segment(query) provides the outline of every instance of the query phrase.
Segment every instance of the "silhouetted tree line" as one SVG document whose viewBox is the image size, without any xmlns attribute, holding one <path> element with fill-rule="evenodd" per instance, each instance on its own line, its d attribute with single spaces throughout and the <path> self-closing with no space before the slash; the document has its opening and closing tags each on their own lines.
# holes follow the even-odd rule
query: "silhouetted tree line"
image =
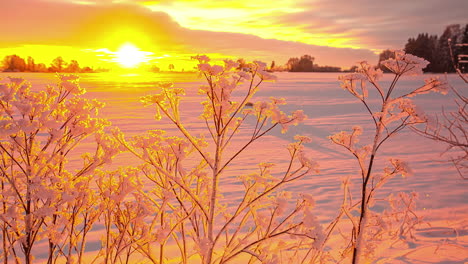
<svg viewBox="0 0 468 264">
<path fill-rule="evenodd" d="M 292 72 L 341 72 L 341 68 L 340 67 L 330 66 L 321 66 L 317 64 L 314 64 L 314 62 L 315 58 L 310 55 L 303 55 L 299 58 L 290 58 L 286 64 L 286 70 Z"/>
<path fill-rule="evenodd" d="M 67 62 L 60 56 L 54 59 L 48 68 L 44 63 L 35 63 L 34 59 L 29 55 L 26 60 L 15 54 L 16 55 L 9 55 L 4 57 L 1 64 L 1 68 L 3 72 L 56 72 L 79 73 L 89 73 L 97 71 L 87 66 L 82 68 L 81 68 L 76 60 L 72 60 L 69 62 Z"/>
<path fill-rule="evenodd" d="M 304 55 L 299 58 L 290 58 L 286 64 L 287 65 L 287 69 L 291 72 L 313 72 L 314 70 L 314 62 L 315 58 L 309 55 Z"/>
<path fill-rule="evenodd" d="M 468 43 L 468 24 L 463 27 L 458 24 L 454 24 L 446 27 L 446 28 L 440 37 L 436 35 L 430 35 L 427 33 L 421 33 L 415 38 L 409 38 L 404 48 L 405 52 L 421 57 L 430 62 L 430 64 L 423 70 L 426 72 L 455 72 L 454 65 L 457 65 L 459 61 L 459 55 L 468 54 L 468 47 L 464 46 L 457 46 L 455 44 Z M 391 58 L 394 56 L 393 52 L 389 50 L 384 50 L 379 56 L 379 61 L 378 65 L 384 72 L 389 70 L 379 63 L 384 60 Z M 449 40 L 450 38 L 453 51 L 453 56 L 451 56 L 449 46 Z M 465 63 L 464 67 L 468 67 Z M 459 68 L 463 68 L 462 64 Z"/>
<path fill-rule="evenodd" d="M 287 63 L 283 65 L 279 65 L 273 60 L 268 68 L 267 66 L 267 71 L 274 72 L 288 71 L 291 72 L 340 72 L 342 71 L 340 67 L 330 66 L 320 66 L 314 63 L 315 58 L 310 55 L 304 55 L 299 58 L 290 58 Z M 235 61 L 239 64 L 237 69 L 245 69 L 243 70 L 249 69 L 249 66 L 243 58 L 240 58 Z"/>
<path fill-rule="evenodd" d="M 425 59 L 431 63 L 424 69 L 424 72 L 455 72 L 454 65 L 458 65 L 461 55 L 468 55 L 468 46 L 461 46 L 456 44 L 468 43 L 468 24 L 463 27 L 459 24 L 454 24 L 446 27 L 443 33 L 440 37 L 436 35 L 430 35 L 427 33 L 421 33 L 415 38 L 409 38 L 404 48 L 405 52 Z M 314 63 L 315 58 L 310 55 L 304 55 L 299 58 L 290 58 L 284 66 L 275 66 L 274 60 L 269 70 L 274 71 L 307 72 L 339 72 L 343 70 L 339 67 L 329 66 L 320 66 Z M 381 64 L 381 62 L 394 57 L 394 52 L 390 50 L 384 50 L 379 56 L 378 67 L 387 73 L 389 70 Z M 464 63 L 459 65 L 461 69 L 468 68 L 468 64 Z M 451 56 L 449 46 L 449 38 L 451 41 L 453 56 Z M 354 71 L 353 67 L 348 71 Z"/>
<path fill-rule="evenodd" d="M 275 61 L 272 61 L 268 70 L 271 71 L 278 71 L 301 72 L 340 72 L 342 71 L 340 67 L 330 66 L 320 66 L 314 63 L 315 58 L 310 55 L 305 54 L 299 58 L 295 57 L 290 58 L 285 65 L 277 65 Z M 241 65 L 238 67 L 243 68 L 244 59 L 240 59 L 236 61 Z"/>
</svg>

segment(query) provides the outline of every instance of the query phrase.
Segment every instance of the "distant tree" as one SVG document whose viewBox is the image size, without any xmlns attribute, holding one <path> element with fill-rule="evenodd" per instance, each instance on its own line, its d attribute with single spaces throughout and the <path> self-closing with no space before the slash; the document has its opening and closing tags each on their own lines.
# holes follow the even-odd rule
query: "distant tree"
<svg viewBox="0 0 468 264">
<path fill-rule="evenodd" d="M 464 72 L 466 72 L 466 68 L 468 68 L 468 63 L 465 63 L 465 61 L 468 61 L 468 51 L 468 46 L 464 45 L 464 46 L 459 47 L 457 57 L 458 61 L 457 61 L 459 69 L 463 71 Z M 461 38 L 461 40 L 459 44 L 468 44 L 468 24 L 466 24 L 463 31 Z"/>
<path fill-rule="evenodd" d="M 466 63 L 462 62 L 464 63 L 459 64 L 459 60 L 466 61 L 468 57 L 463 57 L 468 55 L 468 46 L 460 44 L 467 44 L 468 42 L 468 25 L 467 23 L 464 27 L 460 28 L 460 30 L 459 31 L 455 31 L 455 36 L 450 39 L 450 43 L 452 50 L 452 56 L 451 56 L 453 59 L 452 64 L 460 70 L 465 66 L 466 68 Z"/>
<path fill-rule="evenodd" d="M 274 71 L 275 65 L 275 61 L 272 61 L 270 67 L 270 71 Z"/>
<path fill-rule="evenodd" d="M 153 65 L 152 67 L 151 65 L 150 71 L 153 72 L 160 72 L 160 68 L 155 65 Z"/>
<path fill-rule="evenodd" d="M 426 33 L 422 33 L 417 36 L 417 38 L 410 38 L 404 48 L 405 52 L 425 59 L 431 63 L 424 69 L 424 72 L 434 72 L 438 71 L 437 68 L 437 60 L 438 60 L 437 56 L 438 50 L 438 39 L 437 35 L 432 35 L 430 36 Z"/>
<path fill-rule="evenodd" d="M 315 58 L 309 55 L 302 55 L 300 59 L 298 58 L 290 58 L 287 63 L 287 67 L 289 71 L 294 72 L 310 72 L 314 71 L 314 62 Z"/>
<path fill-rule="evenodd" d="M 75 60 L 71 60 L 67 67 L 64 71 L 66 72 L 73 73 L 77 73 L 81 71 L 81 69 L 78 62 Z"/>
<path fill-rule="evenodd" d="M 93 69 L 87 66 L 86 66 L 82 68 L 81 71 L 83 73 L 90 73 L 95 72 Z"/>
<path fill-rule="evenodd" d="M 36 72 L 47 72 L 48 70 L 45 64 L 44 63 L 40 63 L 35 65 Z"/>
<path fill-rule="evenodd" d="M 449 46 L 449 38 L 453 44 L 459 43 L 461 40 L 462 32 L 459 24 L 454 24 L 446 27 L 438 42 L 437 55 L 435 62 L 436 72 L 455 72 L 455 70 L 450 53 Z M 455 55 L 457 55 L 458 51 L 454 51 Z M 454 58 L 456 63 L 458 59 Z"/>
<path fill-rule="evenodd" d="M 388 68 L 382 65 L 381 62 L 392 58 L 393 60 L 395 57 L 395 56 L 394 52 L 388 49 L 383 51 L 379 54 L 379 60 L 377 66 L 380 69 L 384 72 L 388 72 L 387 73 L 391 72 Z M 357 66 L 356 67 L 357 69 Z"/>
<path fill-rule="evenodd" d="M 463 32 L 461 36 L 461 43 L 467 44 L 468 42 L 468 24 L 466 24 L 464 28 Z M 462 47 L 461 49 L 464 54 L 468 54 L 468 47 L 466 46 Z"/>
<path fill-rule="evenodd" d="M 427 68 L 424 69 L 425 72 L 454 72 L 455 70 L 454 65 L 458 65 L 459 54 L 464 54 L 463 46 L 456 45 L 462 43 L 467 43 L 463 41 L 468 41 L 467 25 L 463 28 L 458 24 L 453 24 L 446 27 L 443 33 L 439 38 L 437 35 L 429 35 L 426 33 L 422 33 L 417 36 L 417 38 L 409 38 L 404 48 L 405 52 L 416 56 L 421 57 L 430 62 Z M 449 45 L 449 39 L 452 45 L 452 55 L 450 54 Z"/>
<path fill-rule="evenodd" d="M 286 64 L 286 67 L 288 71 L 293 71 L 294 68 L 297 67 L 299 60 L 299 58 L 295 57 L 297 58 L 290 58 Z"/>
<path fill-rule="evenodd" d="M 3 65 L 3 71 L 12 72 L 20 72 L 25 71 L 27 67 L 25 62 L 24 59 L 15 54 L 16 55 L 11 55 L 5 56 L 2 63 Z"/>
<path fill-rule="evenodd" d="M 26 70 L 30 72 L 35 72 L 36 70 L 36 66 L 34 60 L 31 56 L 28 56 L 27 61 L 27 63 Z"/>
<path fill-rule="evenodd" d="M 315 58 L 309 55 L 304 55 L 300 58 L 299 65 L 300 69 L 304 71 L 313 71 L 314 69 L 314 62 Z"/>
<path fill-rule="evenodd" d="M 175 67 L 174 66 L 173 64 L 169 64 L 169 66 L 168 67 L 170 71 L 173 71 Z"/>
<path fill-rule="evenodd" d="M 300 59 L 298 65 L 298 70 L 301 71 L 306 72 L 310 72 L 314 70 L 314 62 L 315 58 L 309 55 L 303 55 Z"/>
<path fill-rule="evenodd" d="M 59 57 L 55 58 L 52 62 L 50 68 L 49 66 L 49 71 L 54 72 L 61 72 L 65 69 L 66 65 L 66 63 L 60 55 Z"/>
<path fill-rule="evenodd" d="M 30 56 L 27 57 L 26 61 L 18 55 L 10 55 L 5 57 L 0 63 L 0 68 L 2 71 L 15 72 L 68 72 L 72 73 L 87 72 L 95 72 L 92 68 L 88 67 L 81 69 L 78 62 L 76 60 L 72 60 L 68 65 L 60 56 L 54 59 L 51 64 L 49 68 L 43 63 L 36 64 L 34 59 Z"/>
</svg>

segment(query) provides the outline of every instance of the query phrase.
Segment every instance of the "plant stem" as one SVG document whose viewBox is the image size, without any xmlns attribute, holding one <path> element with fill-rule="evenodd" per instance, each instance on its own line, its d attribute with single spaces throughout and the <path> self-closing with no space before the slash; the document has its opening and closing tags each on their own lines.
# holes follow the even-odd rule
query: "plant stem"
<svg viewBox="0 0 468 264">
<path fill-rule="evenodd" d="M 357 231 L 356 236 L 356 240 L 354 244 L 352 263 L 355 264 L 359 263 L 359 257 L 362 241 L 362 235 L 365 223 L 368 203 L 367 194 L 367 188 L 368 182 L 370 178 L 372 168 L 375 157 L 375 153 L 374 152 L 371 156 L 366 177 L 363 179 L 362 190 L 361 204 L 360 217 Z"/>
<path fill-rule="evenodd" d="M 219 169 L 221 159 L 222 141 L 222 135 L 218 134 L 216 138 L 216 147 L 215 160 L 212 171 L 213 171 L 212 182 L 212 190 L 210 200 L 209 216 L 208 223 L 208 240 L 210 244 L 209 250 L 207 255 L 205 264 L 210 264 L 212 259 L 213 249 L 214 251 L 213 229 L 215 213 L 215 208 L 217 192 L 218 184 L 219 173 Z"/>
</svg>

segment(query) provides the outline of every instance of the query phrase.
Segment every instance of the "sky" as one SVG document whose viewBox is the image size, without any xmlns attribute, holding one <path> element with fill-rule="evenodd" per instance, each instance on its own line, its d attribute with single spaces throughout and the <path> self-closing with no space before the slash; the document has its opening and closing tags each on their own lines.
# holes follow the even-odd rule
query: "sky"
<svg viewBox="0 0 468 264">
<path fill-rule="evenodd" d="M 172 62 L 178 70 L 189 66 L 191 55 L 206 54 L 214 58 L 244 58 L 248 60 L 260 60 L 269 63 L 273 60 L 279 65 L 284 64 L 290 58 L 308 54 L 314 57 L 316 64 L 338 66 L 347 68 L 362 60 L 377 64 L 378 54 L 383 49 L 401 49 L 410 37 L 416 37 L 418 33 L 441 34 L 447 25 L 468 23 L 467 15 L 468 1 L 464 0 L 353 0 L 301 0 L 297 1 L 283 0 L 262 0 L 250 1 L 228 0 L 223 1 L 195 0 L 164 0 L 158 1 L 142 0 L 1 0 L 0 5 L 0 56 L 17 54 L 23 57 L 32 56 L 38 62 L 50 63 L 52 59 L 60 55 L 67 61 L 73 59 L 78 60 L 83 65 L 106 67 L 119 64 L 119 52 L 125 44 L 130 44 L 138 52 L 130 54 L 126 57 L 141 57 L 141 63 L 159 65 L 162 69 Z"/>
</svg>

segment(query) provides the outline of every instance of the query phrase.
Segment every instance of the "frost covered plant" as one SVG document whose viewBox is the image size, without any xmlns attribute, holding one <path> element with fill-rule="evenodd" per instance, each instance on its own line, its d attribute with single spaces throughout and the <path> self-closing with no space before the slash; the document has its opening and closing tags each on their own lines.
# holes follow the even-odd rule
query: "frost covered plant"
<svg viewBox="0 0 468 264">
<path fill-rule="evenodd" d="M 226 263 L 240 257 L 264 263 L 277 263 L 281 255 L 307 243 L 311 244 L 322 239 L 322 229 L 312 214 L 313 200 L 310 196 L 295 197 L 282 189 L 286 184 L 296 181 L 317 170 L 317 164 L 304 153 L 303 144 L 310 141 L 308 137 L 296 136 L 295 141 L 288 146 L 290 164 L 280 173 L 272 173 L 273 163 L 260 163 L 256 171 L 237 176 L 241 186 L 232 192 L 238 194 L 234 200 L 226 201 L 223 197 L 223 183 L 230 172 L 230 166 L 236 163 L 237 158 L 263 136 L 278 126 L 285 133 L 290 125 L 296 125 L 307 117 L 300 110 L 288 115 L 279 109 L 285 103 L 283 99 L 272 98 L 268 101 L 255 102 L 252 107 L 248 105 L 262 82 L 276 79 L 265 70 L 265 64 L 258 62 L 251 63 L 242 70 L 236 70 L 238 64 L 229 60 L 224 61 L 224 65 L 209 64 L 209 57 L 197 55 L 199 73 L 206 79 L 207 84 L 200 87 L 199 92 L 204 98 L 201 118 L 205 124 L 205 134 L 195 136 L 185 125 L 181 117 L 179 106 L 185 91 L 168 83 L 160 83 L 160 94 L 142 97 L 143 104 L 155 107 L 157 112 L 156 119 L 164 117 L 170 120 L 182 136 L 167 135 L 165 131 L 155 130 L 129 140 L 119 131 L 114 132 L 115 137 L 132 153 L 143 162 L 140 172 L 148 183 L 139 190 L 139 195 L 146 198 L 153 210 L 137 225 L 148 235 L 135 238 L 132 247 L 153 263 L 162 263 L 169 259 L 177 259 L 182 263 L 190 263 L 196 259 L 201 259 L 202 263 Z M 166 253 L 168 243 L 178 248 L 179 255 L 174 257 L 174 252 Z M 242 131 L 249 136 L 245 139 L 236 139 L 236 135 Z"/>
<path fill-rule="evenodd" d="M 401 51 L 395 51 L 395 58 L 383 62 L 383 64 L 394 73 L 394 77 L 389 87 L 384 89 L 379 82 L 382 72 L 366 62 L 361 62 L 358 72 L 340 76 L 341 86 L 359 100 L 365 107 L 374 125 L 374 130 L 370 139 L 371 144 L 362 146 L 358 145 L 359 139 L 363 132 L 361 127 L 353 127 L 352 132 L 340 132 L 330 137 L 332 142 L 345 148 L 355 157 L 359 165 L 361 182 L 360 187 L 360 202 L 354 204 L 351 199 L 347 199 L 348 206 L 343 206 L 343 214 L 349 218 L 352 224 L 352 234 L 350 246 L 352 253 L 352 263 L 359 263 L 372 256 L 372 251 L 367 242 L 377 238 L 370 234 L 375 234 L 370 227 L 375 215 L 370 209 L 375 204 L 374 196 L 378 189 L 389 179 L 399 174 L 403 176 L 411 175 L 411 171 L 405 162 L 398 159 L 390 159 L 390 166 L 381 173 L 375 173 L 373 169 L 377 161 L 377 155 L 384 142 L 407 126 L 417 124 L 426 123 L 426 117 L 412 102 L 410 97 L 429 92 L 435 92 L 446 93 L 447 85 L 438 79 L 433 78 L 426 80 L 425 84 L 407 93 L 396 95 L 395 91 L 398 81 L 402 76 L 422 73 L 422 69 L 429 63 L 425 60 Z M 369 82 L 375 90 L 380 98 L 377 108 L 369 103 L 369 94 L 367 88 Z M 358 216 L 351 212 L 357 210 Z"/>
<path fill-rule="evenodd" d="M 444 143 L 446 145 L 446 149 L 442 154 L 446 156 L 448 160 L 453 164 L 459 174 L 463 179 L 467 180 L 468 170 L 468 135 L 466 129 L 468 126 L 468 114 L 467 110 L 468 102 L 468 98 L 459 93 L 455 88 L 451 87 L 457 98 L 454 101 L 458 109 L 449 112 L 442 109 L 442 114 L 433 116 L 426 125 L 422 127 L 412 126 L 412 130 L 421 135 L 432 140 Z"/>
<path fill-rule="evenodd" d="M 92 222 L 96 220 L 95 213 L 88 205 L 93 196 L 89 194 L 90 172 L 110 159 L 117 151 L 112 144 L 112 140 L 102 134 L 102 129 L 109 124 L 106 120 L 95 117 L 103 104 L 95 100 L 88 100 L 80 96 L 86 92 L 78 83 L 78 77 L 73 75 L 58 75 L 59 81 L 56 86 L 47 86 L 45 90 L 39 91 L 31 90 L 31 84 L 20 78 L 9 78 L 8 82 L 0 83 L 0 201 L 1 205 L 0 218 L 2 230 L 2 257 L 5 262 L 14 260 L 19 263 L 22 257 L 26 263 L 32 263 L 33 259 L 32 251 L 36 242 L 43 239 L 48 241 L 49 263 L 53 263 L 58 255 L 64 256 L 70 262 L 73 254 L 81 257 L 84 251 L 86 235 Z M 67 164 L 67 158 L 73 153 L 76 146 L 92 134 L 96 135 L 97 145 L 95 154 L 85 154 L 83 166 L 71 169 Z"/>
<path fill-rule="evenodd" d="M 98 179 L 97 186 L 99 190 L 100 202 L 99 208 L 102 212 L 101 217 L 105 231 L 101 238 L 102 244 L 101 248 L 95 259 L 102 257 L 103 263 L 128 263 L 134 251 L 133 245 L 143 237 L 150 236 L 147 229 L 142 228 L 144 222 L 150 220 L 146 218 L 153 212 L 157 212 L 157 208 L 152 208 L 150 202 L 145 199 L 140 192 L 143 185 L 139 178 L 138 172 L 140 168 L 134 167 L 123 167 L 113 171 L 97 171 L 95 175 Z"/>
<path fill-rule="evenodd" d="M 448 112 L 443 109 L 441 115 L 432 117 L 431 122 L 427 123 L 424 128 L 413 126 L 412 130 L 425 137 L 446 144 L 447 148 L 442 154 L 450 155 L 449 160 L 457 170 L 459 174 L 463 179 L 467 180 L 468 170 L 468 136 L 466 129 L 468 126 L 468 114 L 467 110 L 468 104 L 468 98 L 458 89 L 452 86 L 449 87 L 455 96 L 454 102 L 458 110 Z M 465 89 L 468 88 L 468 75 L 463 73 L 453 60 L 453 54 L 451 40 L 449 39 L 448 45 L 452 59 L 452 63 L 460 79 L 464 81 L 465 85 Z"/>
</svg>

